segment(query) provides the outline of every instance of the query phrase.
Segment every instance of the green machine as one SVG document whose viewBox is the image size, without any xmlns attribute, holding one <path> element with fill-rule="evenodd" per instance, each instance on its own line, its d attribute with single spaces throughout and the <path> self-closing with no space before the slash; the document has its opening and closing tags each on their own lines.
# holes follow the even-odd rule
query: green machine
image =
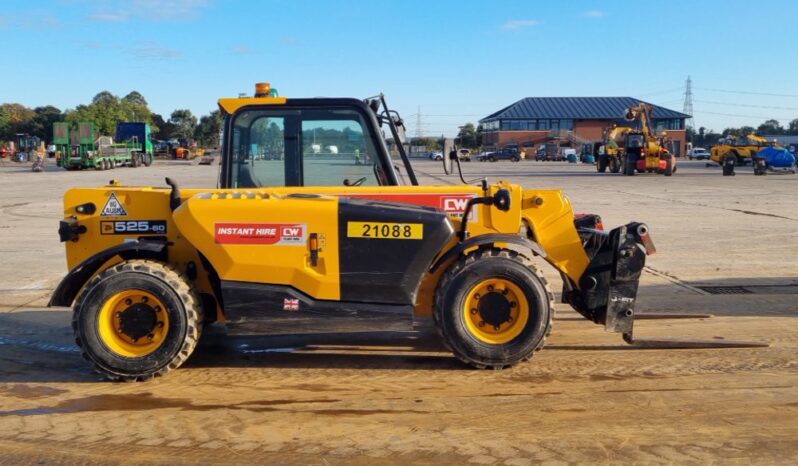
<svg viewBox="0 0 798 466">
<path fill-rule="evenodd" d="M 122 166 L 138 167 L 142 165 L 149 166 L 153 161 L 152 145 L 149 139 L 150 127 L 144 123 L 118 123 L 117 128 L 117 135 L 123 142 L 114 143 L 112 138 L 106 136 L 96 137 L 93 122 L 81 122 L 74 126 L 66 121 L 53 124 L 53 142 L 56 147 L 56 156 L 58 166 L 71 170 L 91 169 L 104 170 Z"/>
</svg>

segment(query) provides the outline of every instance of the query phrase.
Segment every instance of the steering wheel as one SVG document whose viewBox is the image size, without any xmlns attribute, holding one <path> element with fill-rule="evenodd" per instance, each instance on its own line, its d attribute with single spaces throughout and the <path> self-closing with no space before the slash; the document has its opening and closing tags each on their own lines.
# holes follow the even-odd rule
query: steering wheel
<svg viewBox="0 0 798 466">
<path fill-rule="evenodd" d="M 343 180 L 343 184 L 348 187 L 356 186 L 360 186 L 361 184 L 367 180 L 367 178 L 366 177 L 362 177 L 353 182 L 350 182 L 348 178 Z"/>
</svg>

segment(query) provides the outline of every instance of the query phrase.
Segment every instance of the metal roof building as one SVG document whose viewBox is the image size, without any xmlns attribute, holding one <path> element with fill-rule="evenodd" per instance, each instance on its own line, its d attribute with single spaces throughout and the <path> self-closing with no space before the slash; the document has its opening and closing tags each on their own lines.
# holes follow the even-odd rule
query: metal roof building
<svg viewBox="0 0 798 466">
<path fill-rule="evenodd" d="M 502 147 L 510 143 L 532 147 L 543 143 L 556 141 L 573 147 L 603 140 L 603 132 L 614 124 L 630 125 L 624 118 L 627 108 L 646 102 L 632 97 L 526 97 L 479 120 L 484 145 Z M 685 131 L 685 121 L 691 115 L 648 103 L 652 106 L 652 129 L 658 132 L 666 131 L 675 143 L 674 149 L 677 155 L 684 153 L 686 140 Z"/>
<path fill-rule="evenodd" d="M 645 102 L 631 97 L 527 97 L 483 118 L 479 123 L 498 119 L 553 118 L 560 119 L 598 119 L 607 120 L 622 119 L 626 109 L 642 102 L 651 105 L 653 109 L 652 119 L 685 119 L 690 117 L 689 115 Z"/>
</svg>

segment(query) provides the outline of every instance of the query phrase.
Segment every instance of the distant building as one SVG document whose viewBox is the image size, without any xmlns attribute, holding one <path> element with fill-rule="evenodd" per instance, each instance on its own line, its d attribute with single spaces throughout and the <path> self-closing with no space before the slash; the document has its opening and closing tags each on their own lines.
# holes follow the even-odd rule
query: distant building
<svg viewBox="0 0 798 466">
<path fill-rule="evenodd" d="M 762 135 L 762 137 L 766 139 L 775 141 L 777 144 L 787 148 L 790 152 L 794 153 L 798 152 L 798 135 Z"/>
<path fill-rule="evenodd" d="M 568 143 L 575 147 L 603 140 L 603 131 L 614 124 L 623 125 L 631 125 L 623 117 L 629 107 L 636 105 L 644 101 L 630 97 L 529 97 L 520 100 L 479 120 L 482 132 L 484 145 L 499 148 L 511 143 L 526 147 L 536 147 L 543 143 L 552 142 Z M 653 109 L 652 116 L 652 127 L 656 132 L 666 131 L 672 140 L 674 153 L 678 156 L 686 153 L 685 121 L 690 115 L 651 104 Z"/>
</svg>

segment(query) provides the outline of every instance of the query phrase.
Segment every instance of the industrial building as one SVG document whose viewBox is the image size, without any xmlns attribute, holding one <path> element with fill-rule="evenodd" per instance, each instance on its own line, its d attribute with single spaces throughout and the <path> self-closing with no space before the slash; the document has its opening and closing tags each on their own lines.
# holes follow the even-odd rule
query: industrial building
<svg viewBox="0 0 798 466">
<path fill-rule="evenodd" d="M 483 137 L 482 142 L 486 147 L 501 148 L 513 142 L 520 147 L 534 148 L 544 143 L 558 142 L 576 147 L 586 144 L 602 141 L 604 130 L 614 124 L 630 125 L 623 117 L 627 108 L 639 104 L 642 100 L 629 97 L 526 97 L 485 117 L 479 121 Z M 651 104 L 653 109 L 652 118 L 652 128 L 658 132 L 665 131 L 673 142 L 673 152 L 677 157 L 686 153 L 685 121 L 691 116 L 686 114 L 659 106 Z"/>
</svg>

